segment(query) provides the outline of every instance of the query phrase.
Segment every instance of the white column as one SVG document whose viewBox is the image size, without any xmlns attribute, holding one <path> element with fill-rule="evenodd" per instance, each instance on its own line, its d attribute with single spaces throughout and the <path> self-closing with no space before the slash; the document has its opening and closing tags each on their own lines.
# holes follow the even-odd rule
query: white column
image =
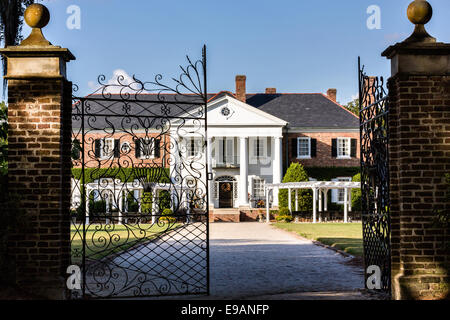
<svg viewBox="0 0 450 320">
<path fill-rule="evenodd" d="M 322 222 L 322 190 L 320 189 L 318 189 L 318 193 L 319 209 L 319 222 Z"/>
<path fill-rule="evenodd" d="M 85 224 L 88 225 L 89 223 L 89 196 L 91 191 L 90 189 L 86 187 L 85 202 Z"/>
<path fill-rule="evenodd" d="M 292 198 L 291 194 L 291 190 L 290 188 L 286 189 L 288 190 L 288 208 L 291 213 L 292 213 L 292 208 L 291 199 L 292 201 L 291 197 Z"/>
<path fill-rule="evenodd" d="M 152 207 L 151 211 L 152 217 L 152 223 L 153 225 L 156 221 L 156 216 L 155 216 L 157 212 L 157 191 L 155 188 L 152 192 Z"/>
<path fill-rule="evenodd" d="M 266 191 L 266 223 L 269 223 L 270 221 L 270 214 L 269 197 L 269 193 L 270 189 L 267 188 Z"/>
<path fill-rule="evenodd" d="M 208 137 L 207 140 L 207 158 L 208 170 L 208 174 L 210 173 L 212 177 L 212 173 L 213 171 L 212 168 L 212 137 Z M 213 190 L 214 184 L 213 186 L 213 181 L 209 181 L 209 191 L 208 189 L 209 195 L 209 201 L 208 206 L 213 204 L 214 203 L 213 194 Z M 208 179 L 208 176 L 205 178 Z"/>
<path fill-rule="evenodd" d="M 327 211 L 328 193 L 328 189 L 325 189 L 324 192 L 324 211 Z"/>
<path fill-rule="evenodd" d="M 352 210 L 352 189 L 349 189 L 349 193 L 348 191 L 349 197 L 349 212 L 353 211 Z"/>
<path fill-rule="evenodd" d="M 240 137 L 240 179 L 239 184 L 240 182 L 239 189 L 239 206 L 248 206 L 248 137 Z"/>
<path fill-rule="evenodd" d="M 322 190 L 320 189 L 318 189 L 319 197 L 318 196 L 319 204 L 319 212 L 322 212 Z"/>
<path fill-rule="evenodd" d="M 317 209 L 317 189 L 315 188 L 313 188 L 313 223 L 316 223 Z"/>
<path fill-rule="evenodd" d="M 274 145 L 273 152 L 274 156 L 273 167 L 273 182 L 274 184 L 281 183 L 282 177 L 282 138 L 280 137 L 275 137 L 274 140 Z M 275 206 L 279 206 L 278 188 L 273 189 L 273 205 Z"/>
<path fill-rule="evenodd" d="M 295 189 L 295 211 L 298 211 L 298 189 Z"/>
<path fill-rule="evenodd" d="M 123 196 L 124 195 L 123 191 L 121 191 L 119 192 L 118 201 L 119 201 L 118 206 L 118 223 L 121 224 L 122 224 L 122 220 L 123 204 L 124 201 Z"/>
<path fill-rule="evenodd" d="M 348 189 L 346 188 L 344 188 L 344 223 L 347 223 L 348 219 Z"/>
</svg>

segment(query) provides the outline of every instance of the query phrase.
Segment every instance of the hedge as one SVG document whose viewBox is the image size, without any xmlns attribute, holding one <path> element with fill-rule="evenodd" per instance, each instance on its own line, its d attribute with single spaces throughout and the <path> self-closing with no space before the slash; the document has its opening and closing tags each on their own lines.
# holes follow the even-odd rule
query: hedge
<svg viewBox="0 0 450 320">
<path fill-rule="evenodd" d="M 123 182 L 131 182 L 137 179 L 136 172 L 133 168 L 84 168 L 84 179 L 82 176 L 82 168 L 72 168 L 72 175 L 74 179 L 81 180 L 81 183 L 89 183 L 93 182 L 98 179 L 105 178 L 112 178 L 121 180 Z M 162 183 L 170 183 L 170 168 L 164 168 L 165 173 L 162 176 L 159 182 Z"/>
</svg>

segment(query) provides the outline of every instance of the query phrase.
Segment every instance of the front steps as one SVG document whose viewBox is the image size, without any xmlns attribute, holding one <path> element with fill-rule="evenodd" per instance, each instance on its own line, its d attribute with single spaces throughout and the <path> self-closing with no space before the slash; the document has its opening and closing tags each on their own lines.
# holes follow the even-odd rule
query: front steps
<svg viewBox="0 0 450 320">
<path fill-rule="evenodd" d="M 259 214 L 263 214 L 265 217 L 265 209 L 250 209 L 228 208 L 210 208 L 209 214 L 210 222 L 241 222 L 258 221 Z"/>
</svg>

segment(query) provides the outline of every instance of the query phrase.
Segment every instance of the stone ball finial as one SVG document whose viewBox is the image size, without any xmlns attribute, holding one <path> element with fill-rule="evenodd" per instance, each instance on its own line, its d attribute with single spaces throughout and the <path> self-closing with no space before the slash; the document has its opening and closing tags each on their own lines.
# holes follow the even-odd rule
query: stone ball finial
<svg viewBox="0 0 450 320">
<path fill-rule="evenodd" d="M 41 4 L 30 4 L 32 5 L 28 6 L 24 13 L 24 18 L 26 23 L 32 28 L 44 28 L 48 23 L 50 19 L 50 13 L 47 7 Z"/>
<path fill-rule="evenodd" d="M 415 1 L 411 3 L 408 7 L 407 12 L 408 19 L 413 23 L 417 25 L 425 25 L 431 20 L 433 12 L 432 7 L 426 0 L 415 0 Z"/>
</svg>

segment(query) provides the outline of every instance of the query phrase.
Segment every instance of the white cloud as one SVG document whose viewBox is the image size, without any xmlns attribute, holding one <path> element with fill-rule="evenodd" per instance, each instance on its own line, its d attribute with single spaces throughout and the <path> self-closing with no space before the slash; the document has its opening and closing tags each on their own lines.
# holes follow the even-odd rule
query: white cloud
<svg viewBox="0 0 450 320">
<path fill-rule="evenodd" d="M 105 86 L 104 93 L 116 94 L 121 93 L 135 93 L 143 88 L 136 82 L 125 70 L 121 69 L 115 69 L 112 73 L 112 77 L 106 81 L 101 81 Z M 88 87 L 95 92 L 104 87 L 97 82 L 89 81 L 88 83 Z"/>
</svg>

